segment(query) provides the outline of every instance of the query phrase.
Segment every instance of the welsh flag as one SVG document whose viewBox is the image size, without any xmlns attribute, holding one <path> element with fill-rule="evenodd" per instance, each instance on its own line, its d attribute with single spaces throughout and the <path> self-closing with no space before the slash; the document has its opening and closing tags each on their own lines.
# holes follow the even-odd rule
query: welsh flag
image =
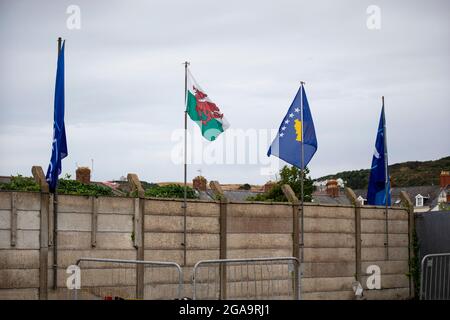
<svg viewBox="0 0 450 320">
<path fill-rule="evenodd" d="M 217 137 L 229 127 L 229 123 L 225 118 L 216 104 L 212 102 L 205 92 L 196 82 L 189 70 L 187 72 L 187 103 L 186 110 L 190 118 L 200 126 L 203 137 L 210 141 L 214 141 Z"/>
</svg>

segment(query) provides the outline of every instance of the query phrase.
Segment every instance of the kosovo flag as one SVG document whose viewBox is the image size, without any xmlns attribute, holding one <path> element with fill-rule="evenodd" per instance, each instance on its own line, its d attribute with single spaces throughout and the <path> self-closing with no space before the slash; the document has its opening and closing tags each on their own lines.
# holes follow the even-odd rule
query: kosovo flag
<svg viewBox="0 0 450 320">
<path fill-rule="evenodd" d="M 303 85 L 301 85 L 292 103 L 279 128 L 278 132 L 269 149 L 267 155 L 274 155 L 290 164 L 302 169 L 307 166 L 315 153 L 318 147 L 313 120 Z M 302 143 L 303 145 L 304 154 L 302 155 Z M 302 167 L 302 156 L 304 158 Z M 302 119 L 302 111 L 303 113 L 303 122 Z"/>
<path fill-rule="evenodd" d="M 384 105 L 383 104 L 378 128 L 374 152 L 370 174 L 367 197 L 367 201 L 369 205 L 386 205 L 386 193 L 388 197 L 387 203 L 389 207 L 391 204 L 391 200 L 389 174 L 387 167 L 387 147 L 385 143 L 386 128 L 385 121 Z"/>
<path fill-rule="evenodd" d="M 58 55 L 56 79 L 54 103 L 54 113 L 53 136 L 52 151 L 50 163 L 47 171 L 46 178 L 51 192 L 55 192 L 57 186 L 58 178 L 62 170 L 62 159 L 66 157 L 68 154 L 65 129 L 64 116 L 65 103 L 64 90 L 64 53 L 65 41 L 64 41 Z"/>
</svg>

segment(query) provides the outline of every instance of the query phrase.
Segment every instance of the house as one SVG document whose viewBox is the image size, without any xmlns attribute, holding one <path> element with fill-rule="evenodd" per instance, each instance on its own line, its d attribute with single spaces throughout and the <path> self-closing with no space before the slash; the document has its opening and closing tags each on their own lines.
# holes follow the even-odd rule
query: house
<svg viewBox="0 0 450 320">
<path fill-rule="evenodd" d="M 438 211 L 443 210 L 450 209 L 450 172 L 448 171 L 442 171 L 440 177 L 440 191 L 438 195 L 437 200 L 433 207 L 432 207 L 430 211 Z"/>
<path fill-rule="evenodd" d="M 352 204 L 345 194 L 344 189 L 344 184 L 342 179 L 332 179 L 328 180 L 322 181 L 315 184 L 316 188 L 312 195 L 312 203 L 325 204 L 348 205 Z"/>
<path fill-rule="evenodd" d="M 450 171 L 442 171 L 440 175 L 440 185 L 403 187 L 395 187 L 391 188 L 391 196 L 392 206 L 401 206 L 401 200 L 400 195 L 401 191 L 405 191 L 408 195 L 414 205 L 414 212 L 420 213 L 425 212 L 442 210 L 442 206 L 450 206 Z M 367 190 L 363 189 L 354 190 L 358 200 L 366 202 Z"/>
<path fill-rule="evenodd" d="M 445 170 L 441 174 L 441 182 L 439 186 L 424 186 L 402 187 L 395 187 L 391 188 L 391 192 L 392 206 L 401 206 L 400 192 L 404 191 L 407 193 L 414 205 L 414 212 L 426 212 L 439 210 L 443 203 L 450 204 L 450 191 L 448 181 L 450 175 Z M 344 183 L 341 179 L 321 181 L 314 184 L 316 188 L 312 195 L 312 202 L 319 204 L 351 205 L 351 203 L 344 191 Z M 242 190 L 238 184 L 227 184 L 221 185 L 225 195 L 230 201 L 246 201 L 248 197 L 254 196 L 268 190 L 274 183 L 270 181 L 263 186 L 252 186 L 247 190 Z M 196 181 L 197 177 L 192 184 L 199 193 L 200 199 L 210 200 L 215 198 L 213 192 L 207 186 L 206 181 Z M 367 205 L 367 189 L 356 189 L 354 191 L 359 202 L 363 205 Z"/>
<path fill-rule="evenodd" d="M 415 212 L 427 212 L 431 210 L 437 203 L 437 198 L 440 190 L 440 186 L 415 186 L 411 187 L 395 187 L 391 188 L 391 202 L 392 206 L 401 206 L 401 201 L 400 192 L 405 191 L 413 203 Z M 356 189 L 354 191 L 358 199 L 365 205 L 367 204 L 367 189 Z"/>
</svg>

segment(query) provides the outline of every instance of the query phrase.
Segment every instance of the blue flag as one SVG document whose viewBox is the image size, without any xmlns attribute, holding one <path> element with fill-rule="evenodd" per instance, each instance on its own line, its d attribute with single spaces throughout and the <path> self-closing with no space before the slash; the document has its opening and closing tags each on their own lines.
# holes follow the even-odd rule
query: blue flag
<svg viewBox="0 0 450 320">
<path fill-rule="evenodd" d="M 379 124 L 372 163 L 370 174 L 367 198 L 368 205 L 386 205 L 386 193 L 388 198 L 387 204 L 391 206 L 391 199 L 389 175 L 387 165 L 387 146 L 385 145 L 386 141 L 386 126 L 384 109 L 384 105 L 383 103 Z"/>
<path fill-rule="evenodd" d="M 312 117 L 306 95 L 303 85 L 301 85 L 292 103 L 279 128 L 278 132 L 269 149 L 267 155 L 274 155 L 290 164 L 302 169 L 302 143 L 304 152 L 303 157 L 303 167 L 306 167 L 312 158 L 316 151 L 318 146 Z M 302 110 L 303 112 L 303 120 L 302 117 Z"/>
<path fill-rule="evenodd" d="M 52 151 L 50 163 L 47 171 L 46 178 L 51 192 L 55 191 L 57 186 L 58 176 L 61 174 L 62 168 L 61 160 L 68 155 L 66 137 L 64 119 L 64 100 L 65 102 L 64 93 L 64 52 L 65 42 L 64 40 L 58 56 L 55 91 L 54 104 L 54 113 L 53 136 Z"/>
</svg>

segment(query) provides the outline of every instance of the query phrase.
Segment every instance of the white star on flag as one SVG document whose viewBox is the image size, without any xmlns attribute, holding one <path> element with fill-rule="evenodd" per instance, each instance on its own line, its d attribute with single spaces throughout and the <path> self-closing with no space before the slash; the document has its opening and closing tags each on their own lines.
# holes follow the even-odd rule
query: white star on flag
<svg viewBox="0 0 450 320">
<path fill-rule="evenodd" d="M 286 126 L 283 126 L 281 129 L 284 131 L 286 128 Z"/>
<path fill-rule="evenodd" d="M 288 116 L 291 118 L 295 117 L 294 116 L 294 114 L 292 113 Z"/>
<path fill-rule="evenodd" d="M 288 124 L 289 122 L 288 118 L 286 121 L 285 119 L 285 123 Z"/>
<path fill-rule="evenodd" d="M 284 135 L 284 133 L 280 133 L 280 137 L 283 137 Z"/>
<path fill-rule="evenodd" d="M 299 108 L 295 108 L 294 111 L 298 113 L 299 111 L 300 113 L 300 109 Z"/>
</svg>

